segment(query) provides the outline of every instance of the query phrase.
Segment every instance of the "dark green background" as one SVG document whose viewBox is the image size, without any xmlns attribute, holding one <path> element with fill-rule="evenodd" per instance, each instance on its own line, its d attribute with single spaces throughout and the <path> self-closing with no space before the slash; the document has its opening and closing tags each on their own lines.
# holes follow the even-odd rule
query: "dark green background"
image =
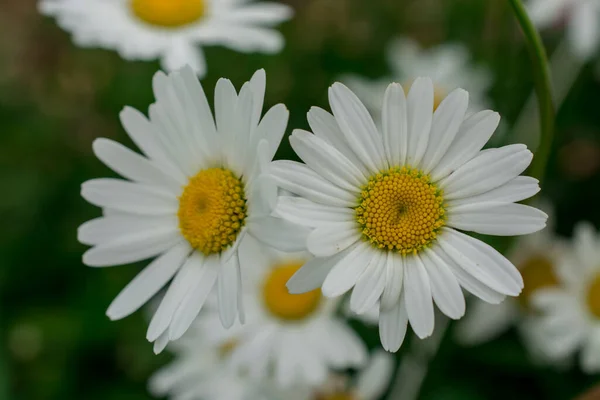
<svg viewBox="0 0 600 400">
<path fill-rule="evenodd" d="M 104 313 L 111 300 L 140 269 L 140 265 L 99 269 L 86 268 L 80 261 L 85 247 L 76 241 L 76 226 L 99 214 L 99 210 L 83 201 L 79 194 L 80 184 L 87 179 L 112 174 L 92 155 L 91 142 L 100 135 L 131 144 L 118 123 L 118 113 L 125 104 L 145 111 L 152 100 L 150 81 L 159 63 L 131 63 L 120 59 L 114 52 L 76 48 L 52 20 L 39 16 L 34 0 L 2 0 L 0 7 L 0 341 L 0 399 L 31 400 L 61 399 L 135 400 L 150 399 L 145 387 L 148 376 L 169 359 L 169 355 L 154 356 L 145 338 L 146 323 L 141 311 L 120 322 L 110 322 Z M 530 65 L 523 40 L 506 0 L 287 0 L 296 10 L 295 18 L 281 27 L 288 41 L 285 50 L 279 55 L 245 55 L 221 48 L 206 48 L 209 73 L 202 83 L 210 95 L 219 76 L 230 77 L 238 88 L 258 67 L 267 69 L 266 107 L 282 101 L 291 111 L 289 128 L 307 128 L 305 114 L 313 104 L 327 108 L 326 89 L 342 73 L 357 73 L 376 78 L 388 73 L 383 54 L 386 43 L 396 35 L 409 35 L 428 47 L 448 40 L 461 41 L 471 49 L 475 60 L 492 68 L 496 80 L 490 95 L 510 128 L 532 89 Z M 498 340 L 477 348 L 461 349 L 447 337 L 433 362 L 422 393 L 422 399 L 570 399 L 592 386 L 598 377 L 586 377 L 575 369 L 565 372 L 536 368 L 530 363 L 514 331 Z M 542 193 L 555 203 L 559 233 L 569 235 L 575 222 L 585 219 L 600 223 L 599 87 L 594 62 L 584 68 L 559 113 L 557 138 Z M 369 344 L 377 345 L 377 331 L 361 328 Z M 293 157 L 286 139 L 277 155 L 280 159 Z M 551 50 L 561 37 L 559 32 L 544 35 Z"/>
</svg>

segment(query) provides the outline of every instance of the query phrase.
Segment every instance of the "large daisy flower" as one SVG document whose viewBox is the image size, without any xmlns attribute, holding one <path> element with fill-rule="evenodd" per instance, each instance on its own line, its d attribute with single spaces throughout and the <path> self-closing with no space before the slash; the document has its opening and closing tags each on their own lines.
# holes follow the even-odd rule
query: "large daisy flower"
<svg viewBox="0 0 600 400">
<path fill-rule="evenodd" d="M 532 207 L 513 203 L 534 195 L 539 189 L 537 179 L 519 176 L 532 161 L 532 153 L 523 145 L 517 144 L 493 149 L 481 150 L 498 125 L 500 116 L 492 111 L 482 111 L 465 119 L 469 96 L 465 90 L 458 89 L 449 94 L 433 114 L 434 90 L 431 78 L 417 78 L 406 97 L 401 84 L 393 83 L 388 86 L 383 103 L 381 133 L 377 128 L 363 103 L 344 85 L 336 82 L 328 92 L 333 115 L 319 108 L 312 108 L 307 116 L 313 133 L 296 129 L 290 139 L 293 149 L 306 164 L 289 161 L 274 161 L 269 170 L 280 187 L 301 197 L 280 196 L 276 212 L 287 219 L 312 228 L 307 240 L 307 249 L 316 256 L 293 276 L 287 285 L 291 293 L 302 293 L 321 287 L 325 297 L 337 297 L 351 290 L 351 307 L 354 312 L 364 313 L 380 301 L 380 336 L 384 349 L 397 351 L 404 338 L 408 321 L 420 339 L 431 335 L 434 327 L 433 300 L 444 314 L 457 320 L 466 311 L 461 286 L 489 303 L 500 303 L 506 295 L 517 296 L 523 287 L 523 280 L 517 269 L 502 255 L 489 245 L 459 231 L 461 230 L 493 235 L 516 235 L 533 233 L 545 227 L 547 215 Z"/>
<path fill-rule="evenodd" d="M 557 264 L 566 250 L 566 244 L 549 229 L 545 229 L 537 233 L 520 238 L 507 256 L 510 261 L 519 269 L 524 281 L 524 288 L 519 297 L 509 299 L 498 305 L 492 305 L 476 299 L 468 308 L 468 315 L 458 324 L 456 334 L 457 340 L 466 345 L 476 345 L 496 338 L 513 325 L 517 325 L 528 348 L 532 349 L 532 355 L 536 354 L 537 342 L 529 340 L 537 335 L 533 332 L 537 324 L 536 315 L 531 304 L 532 295 L 538 290 L 558 285 L 558 279 L 555 272 Z"/>
<path fill-rule="evenodd" d="M 379 125 L 385 91 L 390 81 L 397 81 L 409 86 L 412 81 L 419 76 L 428 76 L 434 81 L 434 109 L 452 91 L 457 88 L 463 88 L 469 92 L 470 100 L 469 111 L 479 111 L 488 107 L 489 103 L 487 93 L 493 82 L 491 73 L 486 67 L 473 65 L 468 48 L 458 43 L 446 43 L 427 49 L 421 48 L 418 43 L 409 38 L 399 38 L 392 41 L 388 46 L 386 54 L 391 73 L 389 78 L 372 81 L 360 76 L 349 75 L 341 80 L 360 97 Z"/>
<path fill-rule="evenodd" d="M 588 59 L 594 55 L 600 44 L 600 3 L 596 0 L 530 0 L 528 4 L 528 10 L 531 18 L 536 25 L 543 28 L 557 24 L 565 20 L 567 24 L 567 33 L 570 45 L 577 56 L 584 60 Z"/>
<path fill-rule="evenodd" d="M 531 301 L 533 305 L 541 314 L 538 327 L 542 347 L 549 357 L 560 359 L 572 356 L 576 351 L 580 351 L 580 363 L 583 370 L 588 373 L 600 373 L 600 236 L 589 223 L 581 223 L 576 227 L 573 239 L 572 251 L 562 257 L 556 271 L 560 285 L 540 290 L 533 294 Z"/>
<path fill-rule="evenodd" d="M 212 114 L 203 90 L 190 67 L 166 75 L 161 72 L 156 73 L 153 83 L 156 102 L 149 107 L 150 118 L 131 108 L 125 108 L 120 115 L 122 124 L 132 140 L 145 155 L 140 155 L 111 140 L 98 138 L 92 147 L 99 159 L 126 179 L 101 178 L 88 181 L 82 185 L 82 196 L 91 203 L 108 210 L 104 216 L 85 223 L 79 228 L 78 237 L 81 242 L 93 246 L 83 255 L 83 262 L 89 266 L 100 267 L 125 264 L 156 257 L 118 296 L 109 307 L 107 314 L 113 320 L 123 318 L 139 308 L 174 277 L 151 321 L 147 336 L 151 342 L 161 337 L 160 348 L 183 334 L 195 318 L 213 287 L 217 286 L 220 320 L 225 327 L 231 326 L 237 317 L 244 319 L 241 289 L 240 268 L 252 260 L 240 256 L 239 246 L 248 237 L 254 236 L 275 245 L 301 248 L 302 230 L 285 229 L 285 221 L 269 216 L 276 201 L 277 187 L 271 182 L 258 176 L 273 156 L 287 127 L 288 111 L 281 103 L 273 107 L 261 118 L 266 79 L 264 70 L 260 70 L 243 86 L 238 94 L 229 80 L 219 79 L 215 91 L 215 119 Z M 286 237 L 286 232 L 301 236 Z"/>
<path fill-rule="evenodd" d="M 210 340 L 216 343 L 226 343 L 236 337 L 239 343 L 232 352 L 232 363 L 252 376 L 259 378 L 271 375 L 279 385 L 285 387 L 296 384 L 319 385 L 327 379 L 330 368 L 360 367 L 366 360 L 366 349 L 360 338 L 335 312 L 338 301 L 324 298 L 318 288 L 302 294 L 292 295 L 287 291 L 286 282 L 307 261 L 307 254 L 296 253 L 292 254 L 261 250 L 257 245 L 250 249 L 252 243 L 249 239 L 244 245 L 256 264 L 253 277 L 250 268 L 244 270 L 245 301 L 248 322 L 242 326 L 236 325 L 234 329 L 224 330 L 217 322 L 218 315 L 207 308 L 205 313 L 199 316 L 198 323 L 205 331 Z"/>
<path fill-rule="evenodd" d="M 165 70 L 172 71 L 187 64 L 191 65 L 200 77 L 207 71 L 204 56 L 198 45 L 223 45 L 237 51 L 244 52 L 258 51 L 272 53 L 280 51 L 283 45 L 283 37 L 271 27 L 290 18 L 292 13 L 288 6 L 275 3 L 246 4 L 247 0 L 39 0 L 40 11 L 44 14 L 56 17 L 58 24 L 64 29 L 72 33 L 74 42 L 80 47 L 95 47 L 115 50 L 126 60 L 147 60 L 160 59 Z"/>
</svg>

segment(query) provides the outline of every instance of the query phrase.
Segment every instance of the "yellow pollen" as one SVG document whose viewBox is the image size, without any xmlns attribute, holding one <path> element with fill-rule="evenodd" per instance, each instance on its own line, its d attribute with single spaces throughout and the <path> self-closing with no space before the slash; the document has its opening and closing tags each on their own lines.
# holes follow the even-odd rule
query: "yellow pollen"
<svg viewBox="0 0 600 400">
<path fill-rule="evenodd" d="M 287 321 L 299 321 L 308 317 L 317 310 L 321 300 L 321 291 L 318 289 L 302 294 L 290 294 L 286 286 L 287 282 L 305 262 L 292 262 L 277 266 L 271 271 L 264 284 L 263 289 L 263 298 L 266 308 L 275 316 L 280 319 Z"/>
<path fill-rule="evenodd" d="M 246 213 L 246 201 L 242 182 L 231 171 L 220 168 L 212 168 L 201 171 L 190 179 L 179 200 L 179 207 L 178 214 L 180 231 L 192 247 L 207 255 L 221 252 L 234 243 L 245 221 Z"/>
<path fill-rule="evenodd" d="M 540 289 L 554 286 L 558 284 L 557 278 L 554 272 L 553 264 L 550 259 L 542 255 L 536 255 L 524 261 L 519 267 L 524 283 L 524 287 L 518 298 L 520 304 L 525 310 L 530 310 L 530 300 L 533 293 Z"/>
<path fill-rule="evenodd" d="M 372 176 L 363 188 L 359 201 L 359 205 L 355 208 L 357 220 L 364 238 L 380 249 L 393 250 L 401 254 L 417 253 L 434 241 L 439 231 L 445 224 L 445 212 L 442 194 L 430 180 L 429 176 L 423 174 L 418 170 L 406 166 L 401 168 L 395 167 Z"/>
<path fill-rule="evenodd" d="M 447 95 L 447 93 L 445 89 L 441 87 L 434 84 L 434 102 L 433 111 L 437 110 L 440 104 L 444 99 Z M 405 88 L 405 94 L 407 95 L 414 80 L 410 80 L 402 86 Z"/>
<path fill-rule="evenodd" d="M 590 285 L 588 287 L 587 299 L 587 303 L 590 313 L 595 317 L 600 319 L 600 275 L 597 275 Z"/>
<path fill-rule="evenodd" d="M 171 28 L 183 26 L 194 22 L 202 17 L 205 11 L 205 5 L 204 0 L 130 0 L 130 7 L 135 16 L 149 24 L 164 27 Z"/>
</svg>

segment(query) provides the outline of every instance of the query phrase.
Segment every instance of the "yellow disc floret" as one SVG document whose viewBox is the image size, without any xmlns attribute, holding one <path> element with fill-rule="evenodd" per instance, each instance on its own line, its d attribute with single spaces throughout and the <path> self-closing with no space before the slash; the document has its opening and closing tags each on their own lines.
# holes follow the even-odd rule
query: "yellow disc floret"
<svg viewBox="0 0 600 400">
<path fill-rule="evenodd" d="M 554 272 L 554 268 L 551 260 L 543 255 L 539 254 L 529 258 L 522 263 L 519 267 L 524 283 L 524 287 L 518 298 L 519 302 L 523 308 L 528 309 L 530 308 L 530 300 L 533 293 L 540 289 L 555 286 L 558 284 L 558 280 Z"/>
<path fill-rule="evenodd" d="M 596 317 L 600 319 L 600 275 L 597 275 L 590 285 L 588 287 L 587 299 L 587 303 L 590 313 Z"/>
<path fill-rule="evenodd" d="M 388 170 L 372 176 L 362 190 L 358 205 L 355 209 L 357 219 L 364 238 L 378 248 L 397 251 L 402 254 L 417 253 L 432 242 L 436 237 L 438 232 L 445 224 L 445 212 L 442 193 L 430 180 L 429 176 L 409 167 L 401 167 Z"/>
<path fill-rule="evenodd" d="M 280 319 L 287 321 L 300 321 L 312 315 L 317 309 L 320 303 L 322 295 L 320 289 L 315 290 L 301 294 L 290 294 L 285 284 L 303 264 L 303 262 L 293 262 L 277 266 L 272 270 L 265 280 L 263 288 L 263 298 L 266 308 L 275 316 Z"/>
<path fill-rule="evenodd" d="M 171 28 L 183 26 L 194 22 L 201 18 L 204 14 L 205 10 L 205 5 L 204 0 L 131 0 L 130 5 L 134 15 L 143 21 L 149 24 L 158 26 Z"/>
<path fill-rule="evenodd" d="M 225 249 L 234 243 L 245 221 L 246 213 L 246 201 L 242 182 L 231 171 L 220 168 L 211 168 L 202 171 L 190 179 L 179 200 L 179 208 L 178 212 L 180 231 L 192 246 L 206 255 L 218 253 Z"/>
</svg>

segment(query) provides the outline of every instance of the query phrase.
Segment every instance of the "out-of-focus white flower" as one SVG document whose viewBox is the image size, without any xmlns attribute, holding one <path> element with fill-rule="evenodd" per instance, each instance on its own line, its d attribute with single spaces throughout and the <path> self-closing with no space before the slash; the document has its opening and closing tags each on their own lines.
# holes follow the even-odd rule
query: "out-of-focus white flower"
<svg viewBox="0 0 600 400">
<path fill-rule="evenodd" d="M 366 348 L 361 340 L 341 317 L 335 315 L 337 301 L 324 298 L 318 289 L 299 295 L 290 294 L 285 286 L 287 281 L 307 260 L 308 254 L 267 252 L 247 241 L 241 250 L 252 256 L 256 266 L 243 271 L 246 292 L 244 298 L 247 314 L 247 322 L 243 325 L 236 324 L 232 330 L 224 330 L 218 323 L 218 312 L 208 312 L 198 318 L 197 324 L 214 343 L 224 343 L 237 336 L 238 344 L 232 353 L 232 363 L 254 377 L 266 377 L 272 372 L 274 380 L 284 388 L 294 384 L 319 385 L 325 381 L 331 368 L 346 368 L 362 366 L 366 360 Z"/>
<path fill-rule="evenodd" d="M 567 25 L 567 35 L 575 54 L 582 59 L 586 60 L 592 57 L 598 49 L 600 42 L 600 3 L 596 0 L 530 0 L 528 4 L 528 11 L 533 22 L 542 28 L 561 23 L 564 19 Z"/>
<path fill-rule="evenodd" d="M 530 331 L 536 326 L 535 316 L 530 303 L 532 294 L 539 289 L 556 286 L 558 282 L 555 272 L 556 264 L 567 249 L 564 241 L 556 237 L 549 228 L 536 233 L 520 238 L 508 255 L 508 259 L 519 269 L 524 281 L 524 288 L 518 298 L 508 298 L 503 302 L 497 305 L 493 305 L 474 299 L 467 307 L 468 311 L 466 316 L 458 325 L 455 333 L 458 341 L 466 345 L 477 345 L 496 338 L 514 324 L 518 326 L 528 347 L 532 346 L 532 355 L 538 354 L 535 341 L 529 340 L 535 337 L 535 333 Z"/>
<path fill-rule="evenodd" d="M 149 60 L 160 59 L 165 70 L 170 71 L 180 68 L 187 64 L 191 65 L 201 78 L 206 72 L 206 63 L 200 45 L 222 45 L 241 52 L 261 52 L 274 53 L 280 51 L 284 42 L 282 35 L 271 27 L 290 18 L 293 12 L 287 5 L 268 2 L 251 4 L 244 0 L 40 0 L 39 9 L 43 14 L 55 17 L 60 27 L 72 33 L 75 44 L 82 47 L 94 47 L 115 50 L 126 60 Z"/>
<path fill-rule="evenodd" d="M 394 368 L 394 359 L 389 354 L 382 351 L 376 351 L 370 358 L 369 364 L 357 374 L 355 378 L 351 381 L 345 376 L 332 374 L 327 382 L 320 388 L 316 390 L 312 400 L 379 400 L 390 384 Z"/>
<path fill-rule="evenodd" d="M 532 196 L 539 191 L 538 180 L 520 175 L 532 161 L 532 153 L 522 144 L 482 150 L 499 123 L 500 115 L 488 110 L 466 117 L 469 93 L 459 88 L 449 94 L 433 113 L 434 95 L 433 82 L 428 78 L 418 78 L 413 83 L 407 97 L 400 84 L 390 83 L 384 97 L 381 132 L 376 126 L 363 103 L 344 85 L 337 83 L 330 88 L 329 97 L 334 116 L 319 108 L 312 108 L 307 117 L 313 133 L 296 129 L 290 139 L 293 149 L 306 164 L 289 161 L 271 162 L 270 173 L 279 186 L 302 197 L 280 196 L 276 209 L 277 215 L 312 229 L 307 240 L 307 248 L 316 257 L 303 266 L 286 284 L 292 293 L 303 293 L 321 287 L 324 295 L 333 298 L 352 290 L 350 302 L 352 311 L 361 314 L 380 303 L 380 337 L 385 350 L 397 351 L 402 343 L 409 323 L 419 338 L 430 337 L 434 328 L 434 302 L 445 315 L 456 320 L 464 315 L 465 303 L 461 287 L 490 303 L 500 303 L 506 295 L 517 296 L 523 287 L 521 274 L 504 256 L 482 241 L 465 234 L 461 230 L 494 235 L 509 236 L 533 233 L 544 227 L 548 215 L 535 208 L 515 203 Z"/>
<path fill-rule="evenodd" d="M 82 257 L 86 265 L 100 267 L 126 264 L 156 257 L 116 298 L 106 313 L 113 320 L 122 318 L 137 310 L 171 280 L 169 288 L 153 316 L 147 334 L 148 341 L 156 341 L 155 351 L 161 351 L 169 340 L 175 340 L 182 336 L 199 312 L 212 289 L 216 287 L 221 325 L 231 326 L 237 318 L 244 320 L 241 272 L 252 259 L 240 253 L 240 245 L 247 238 L 256 237 L 274 246 L 296 250 L 305 248 L 301 229 L 286 229 L 290 223 L 270 215 L 277 199 L 277 188 L 274 183 L 259 177 L 275 153 L 286 128 L 289 111 L 281 104 L 273 107 L 261 118 L 266 81 L 265 70 L 260 70 L 243 86 L 238 94 L 229 80 L 219 79 L 215 91 L 215 119 L 210 110 L 206 96 L 191 68 L 187 67 L 167 75 L 159 71 L 152 82 L 157 102 L 150 106 L 149 119 L 135 109 L 127 108 L 121 113 L 121 120 L 128 134 L 145 156 L 140 155 L 111 140 L 99 139 L 94 142 L 94 151 L 100 160 L 128 180 L 104 178 L 87 181 L 82 186 L 82 196 L 91 203 L 105 209 L 105 216 L 87 222 L 78 229 L 79 242 L 92 246 Z"/>
<path fill-rule="evenodd" d="M 429 49 L 422 49 L 418 43 L 408 38 L 398 38 L 391 42 L 387 50 L 387 57 L 391 72 L 391 76 L 376 81 L 372 81 L 360 76 L 346 76 L 340 80 L 355 92 L 372 114 L 379 126 L 385 91 L 390 81 L 401 82 L 407 89 L 418 76 L 429 76 L 434 82 L 434 108 L 436 108 L 445 97 L 456 88 L 463 88 L 469 92 L 469 112 L 474 112 L 489 108 L 489 101 L 486 94 L 493 82 L 491 72 L 485 67 L 472 65 L 471 57 L 468 50 L 464 45 L 456 43 L 442 44 Z"/>
<path fill-rule="evenodd" d="M 600 373 L 600 236 L 591 224 L 581 223 L 575 228 L 572 251 L 565 254 L 558 263 L 556 273 L 561 285 L 539 290 L 532 295 L 531 303 L 540 314 L 537 329 L 540 346 L 549 357 L 556 359 L 563 359 L 572 355 L 578 350 L 581 368 L 588 373 Z"/>
</svg>

